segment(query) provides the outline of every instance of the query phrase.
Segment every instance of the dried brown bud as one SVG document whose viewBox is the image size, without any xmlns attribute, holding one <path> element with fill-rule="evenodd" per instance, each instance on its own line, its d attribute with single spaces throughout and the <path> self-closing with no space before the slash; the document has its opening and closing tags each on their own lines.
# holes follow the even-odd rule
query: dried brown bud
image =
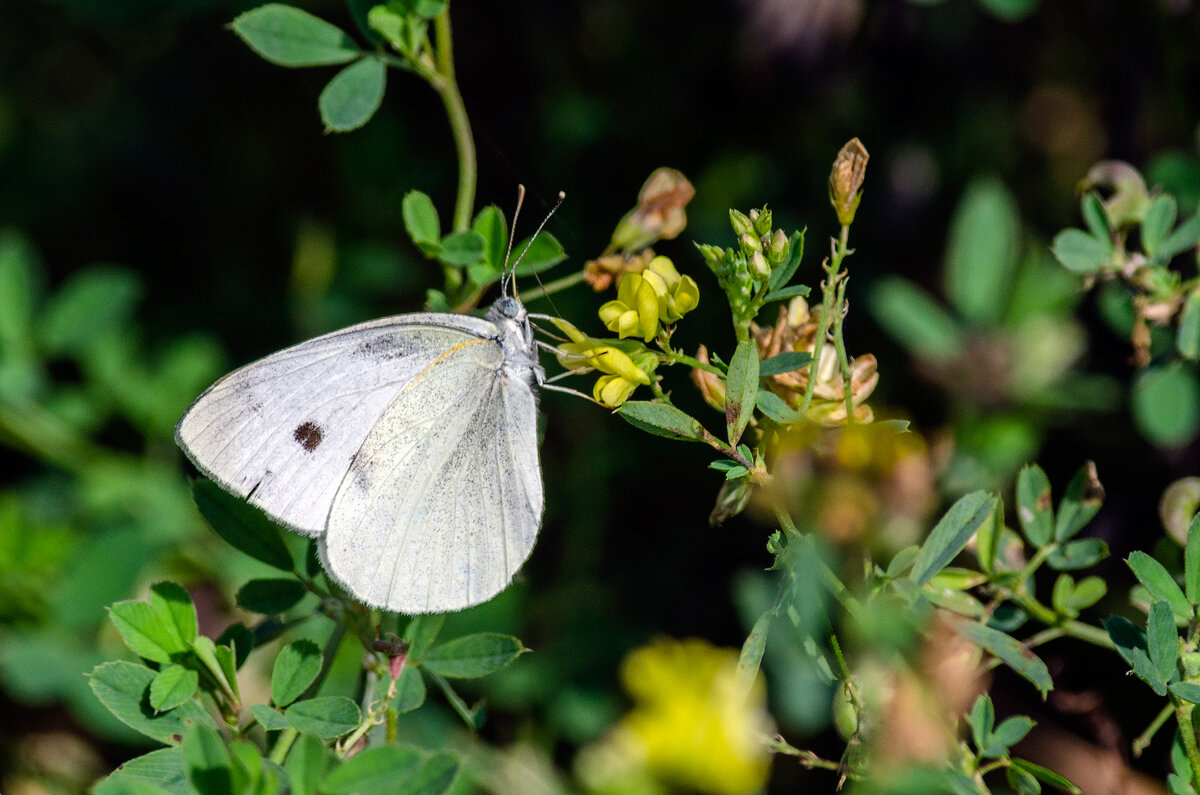
<svg viewBox="0 0 1200 795">
<path fill-rule="evenodd" d="M 829 179 L 829 187 L 830 199 L 841 225 L 851 225 L 861 197 L 861 189 L 865 179 L 865 172 L 869 156 L 868 152 L 858 138 L 853 138 L 843 146 L 834 162 Z"/>
<path fill-rule="evenodd" d="M 717 410 L 724 411 L 725 405 L 725 383 L 719 376 L 709 371 L 698 368 L 693 368 L 691 375 L 693 381 L 699 390 L 706 403 Z M 710 363 L 707 348 L 701 345 L 696 354 L 696 360 L 706 365 Z"/>
<path fill-rule="evenodd" d="M 645 248 L 635 254 L 628 256 L 621 254 L 608 254 L 587 262 L 584 267 L 584 273 L 585 281 L 592 287 L 595 292 L 602 292 L 612 285 L 623 274 L 629 272 L 642 272 L 656 255 L 651 248 Z"/>
<path fill-rule="evenodd" d="M 672 239 L 678 236 L 687 225 L 685 207 L 694 195 L 695 191 L 689 180 L 678 170 L 663 167 L 655 170 L 647 179 L 639 192 L 637 206 L 623 217 L 613 234 L 608 250 L 631 253 L 659 241 Z"/>
</svg>

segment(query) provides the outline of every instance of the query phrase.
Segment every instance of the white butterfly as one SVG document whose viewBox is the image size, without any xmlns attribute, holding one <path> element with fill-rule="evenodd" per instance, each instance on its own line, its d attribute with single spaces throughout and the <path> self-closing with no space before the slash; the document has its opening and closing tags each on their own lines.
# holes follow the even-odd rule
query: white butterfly
<svg viewBox="0 0 1200 795">
<path fill-rule="evenodd" d="M 526 309 L 507 294 L 492 305 L 485 319 L 457 314 L 421 313 L 394 316 L 353 326 L 290 347 L 228 374 L 203 393 L 184 414 L 176 428 L 176 441 L 202 473 L 299 533 L 319 537 L 320 558 L 328 574 L 358 599 L 370 605 L 409 614 L 458 610 L 487 600 L 506 587 L 532 550 L 544 508 L 536 433 L 536 386 L 544 381 Z"/>
</svg>

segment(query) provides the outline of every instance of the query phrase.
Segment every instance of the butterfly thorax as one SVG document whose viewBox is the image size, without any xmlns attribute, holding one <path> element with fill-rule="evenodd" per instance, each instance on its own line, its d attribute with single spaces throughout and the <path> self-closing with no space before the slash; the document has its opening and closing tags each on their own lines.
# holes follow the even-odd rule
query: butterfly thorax
<svg viewBox="0 0 1200 795">
<path fill-rule="evenodd" d="M 509 296 L 503 296 L 492 305 L 485 318 L 496 326 L 499 332 L 498 340 L 504 352 L 504 369 L 509 376 L 528 381 L 532 378 L 539 385 L 545 380 L 544 372 L 538 362 L 537 352 L 532 329 L 526 310 L 520 302 Z"/>
</svg>

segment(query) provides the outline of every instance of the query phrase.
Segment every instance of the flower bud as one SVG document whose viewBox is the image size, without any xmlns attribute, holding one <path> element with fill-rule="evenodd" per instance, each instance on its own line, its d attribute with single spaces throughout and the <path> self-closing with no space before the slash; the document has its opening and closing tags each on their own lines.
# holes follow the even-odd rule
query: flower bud
<svg viewBox="0 0 1200 795">
<path fill-rule="evenodd" d="M 852 224 L 861 196 L 861 190 L 865 177 L 865 171 L 869 156 L 867 151 L 858 138 L 853 138 L 842 147 L 833 165 L 829 179 L 829 190 L 830 200 L 835 210 L 839 223 L 845 226 Z"/>
<path fill-rule="evenodd" d="M 789 241 L 787 237 L 781 229 L 776 229 L 767 246 L 767 259 L 774 265 L 778 265 L 787 259 L 789 252 Z"/>
<path fill-rule="evenodd" d="M 754 251 L 750 258 L 750 266 L 752 274 L 758 279 L 765 279 L 770 275 L 771 267 L 767 259 L 761 251 Z"/>
<path fill-rule="evenodd" d="M 749 217 L 737 210 L 731 209 L 729 213 L 731 225 L 735 233 L 740 238 L 747 236 L 755 236 L 755 231 L 754 224 Z"/>
<path fill-rule="evenodd" d="M 739 240 L 739 245 L 743 253 L 748 256 L 753 252 L 760 252 L 763 248 L 760 240 L 756 235 L 748 234 L 743 234 Z"/>
<path fill-rule="evenodd" d="M 725 411 L 725 382 L 716 374 L 700 368 L 692 368 L 691 377 L 706 403 L 719 411 Z M 706 347 L 702 344 L 696 354 L 696 360 L 704 364 L 709 364 L 709 355 Z"/>
<path fill-rule="evenodd" d="M 761 237 L 765 237 L 769 234 L 772 227 L 773 218 L 772 213 L 765 205 L 761 211 L 755 210 L 751 212 L 751 219 L 753 222 L 755 232 Z"/>
</svg>

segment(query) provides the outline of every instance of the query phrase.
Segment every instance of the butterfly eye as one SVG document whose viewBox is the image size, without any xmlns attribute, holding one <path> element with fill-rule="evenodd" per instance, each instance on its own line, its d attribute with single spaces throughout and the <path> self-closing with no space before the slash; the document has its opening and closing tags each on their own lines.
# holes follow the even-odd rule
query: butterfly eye
<svg viewBox="0 0 1200 795">
<path fill-rule="evenodd" d="M 520 317 L 522 307 L 519 301 L 511 297 L 505 296 L 496 301 L 495 306 L 501 314 L 510 319 L 516 319 Z"/>
</svg>

